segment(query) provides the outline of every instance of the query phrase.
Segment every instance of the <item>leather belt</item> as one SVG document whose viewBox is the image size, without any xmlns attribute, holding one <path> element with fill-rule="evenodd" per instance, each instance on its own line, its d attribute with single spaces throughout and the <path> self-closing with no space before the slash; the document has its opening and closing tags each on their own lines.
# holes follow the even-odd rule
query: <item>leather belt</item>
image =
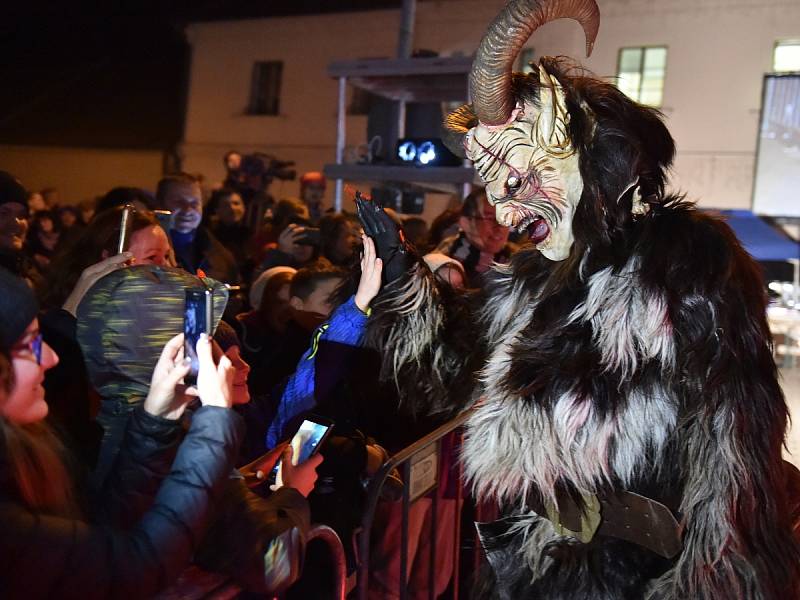
<svg viewBox="0 0 800 600">
<path fill-rule="evenodd" d="M 677 555 L 682 549 L 682 531 L 680 525 L 668 507 L 661 503 L 641 495 L 624 490 L 583 496 L 583 507 L 571 499 L 559 498 L 557 510 L 554 505 L 545 505 L 544 511 L 537 511 L 551 521 L 559 534 L 571 536 L 587 544 L 596 534 L 625 540 L 644 547 L 665 558 L 670 559 Z"/>
</svg>

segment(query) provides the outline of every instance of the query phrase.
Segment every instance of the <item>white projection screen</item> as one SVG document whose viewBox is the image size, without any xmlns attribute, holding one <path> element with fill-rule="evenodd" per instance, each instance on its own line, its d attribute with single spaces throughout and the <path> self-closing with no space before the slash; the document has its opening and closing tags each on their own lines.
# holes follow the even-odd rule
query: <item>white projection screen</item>
<svg viewBox="0 0 800 600">
<path fill-rule="evenodd" d="M 771 216 L 800 217 L 800 73 L 765 76 L 757 152 L 753 198 L 753 213 Z"/>
</svg>

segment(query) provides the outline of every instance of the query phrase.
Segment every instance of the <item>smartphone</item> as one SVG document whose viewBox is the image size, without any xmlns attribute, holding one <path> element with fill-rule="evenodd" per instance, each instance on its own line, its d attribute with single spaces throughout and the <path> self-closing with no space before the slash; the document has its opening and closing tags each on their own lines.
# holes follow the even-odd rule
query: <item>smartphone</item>
<svg viewBox="0 0 800 600">
<path fill-rule="evenodd" d="M 293 462 L 298 465 L 306 461 L 317 453 L 320 447 L 329 434 L 333 426 L 333 421 L 314 416 L 303 421 L 298 430 L 290 442 L 293 449 Z M 276 463 L 270 475 L 271 482 L 274 482 L 280 467 L 281 461 L 280 458 Z"/>
<path fill-rule="evenodd" d="M 319 228 L 311 227 L 304 227 L 302 234 L 298 238 L 295 243 L 299 245 L 319 246 L 321 241 L 320 230 Z"/>
<path fill-rule="evenodd" d="M 119 239 L 118 240 L 117 254 L 123 253 L 126 249 L 128 244 L 130 216 L 135 209 L 131 204 L 126 204 L 123 208 L 121 215 Z"/>
<path fill-rule="evenodd" d="M 185 383 L 190 386 L 196 383 L 199 366 L 196 345 L 202 333 L 211 334 L 213 305 L 211 291 L 206 289 L 187 289 L 185 293 L 184 326 L 184 355 L 191 359 L 189 374 L 185 378 Z"/>
</svg>

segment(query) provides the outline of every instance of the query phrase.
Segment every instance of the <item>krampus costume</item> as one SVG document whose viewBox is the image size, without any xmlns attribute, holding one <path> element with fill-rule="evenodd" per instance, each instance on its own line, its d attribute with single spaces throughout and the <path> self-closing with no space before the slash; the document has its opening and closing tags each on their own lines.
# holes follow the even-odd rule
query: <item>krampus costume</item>
<svg viewBox="0 0 800 600">
<path fill-rule="evenodd" d="M 699 213 L 681 198 L 665 195 L 665 176 L 674 154 L 673 142 L 658 112 L 629 100 L 612 85 L 587 75 L 565 59 L 544 58 L 529 76 L 510 72 L 519 49 L 538 25 L 561 17 L 573 17 L 583 26 L 591 52 L 600 17 L 594 0 L 512 0 L 491 26 L 479 47 L 470 79 L 472 103 L 448 116 L 448 145 L 473 160 L 500 223 L 527 233 L 535 247 L 519 251 L 508 266 L 496 266 L 479 297 L 459 297 L 441 286 L 403 240 L 402 233 L 377 205 L 358 200 L 360 216 L 384 260 L 387 285 L 374 306 L 368 340 L 384 352 L 384 376 L 395 378 L 405 400 L 422 410 L 444 411 L 475 404 L 465 435 L 463 461 L 478 498 L 499 500 L 504 517 L 478 527 L 496 578 L 494 594 L 504 598 L 613 599 L 779 599 L 799 597 L 800 552 L 793 536 L 792 470 L 780 457 L 788 414 L 771 357 L 765 292 L 758 268 L 724 223 Z"/>
</svg>

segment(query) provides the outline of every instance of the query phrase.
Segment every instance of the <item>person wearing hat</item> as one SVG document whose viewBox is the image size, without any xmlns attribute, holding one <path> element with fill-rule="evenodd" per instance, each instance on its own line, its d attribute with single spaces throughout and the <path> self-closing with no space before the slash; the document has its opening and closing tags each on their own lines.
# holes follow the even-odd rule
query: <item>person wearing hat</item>
<svg viewBox="0 0 800 600">
<path fill-rule="evenodd" d="M 176 424 L 186 405 L 186 396 L 176 393 L 176 385 L 189 369 L 182 357 L 183 337 L 175 336 L 165 344 L 150 379 L 147 397 L 132 415 L 111 477 L 102 492 L 96 495 L 91 513 L 79 501 L 91 490 L 81 490 L 65 465 L 70 461 L 61 442 L 44 420 L 48 412 L 41 383 L 45 372 L 59 362 L 57 354 L 40 338 L 36 300 L 27 283 L 7 270 L 0 267 L 0 367 L 0 394 L 0 551 L 0 587 L 5 598 L 104 598 L 108 597 L 147 598 L 173 582 L 190 563 L 197 541 L 206 530 L 212 505 L 232 467 L 241 434 L 241 418 L 230 410 L 232 369 L 227 357 L 215 364 L 207 338 L 198 343 L 200 366 L 197 389 L 201 404 L 182 443 L 178 442 Z M 133 484 L 152 491 L 147 510 L 128 527 L 122 528 L 114 516 L 127 512 Z M 165 463 L 164 454 L 175 458 Z"/>
<path fill-rule="evenodd" d="M 0 266 L 28 280 L 31 285 L 39 284 L 41 278 L 33 262 L 23 251 L 28 230 L 28 193 L 21 183 L 11 174 L 0 170 Z"/>
<path fill-rule="evenodd" d="M 326 187 L 326 179 L 323 173 L 314 171 L 305 173 L 300 177 L 300 197 L 309 209 L 311 223 L 317 224 L 324 214 L 324 199 Z"/>
</svg>

